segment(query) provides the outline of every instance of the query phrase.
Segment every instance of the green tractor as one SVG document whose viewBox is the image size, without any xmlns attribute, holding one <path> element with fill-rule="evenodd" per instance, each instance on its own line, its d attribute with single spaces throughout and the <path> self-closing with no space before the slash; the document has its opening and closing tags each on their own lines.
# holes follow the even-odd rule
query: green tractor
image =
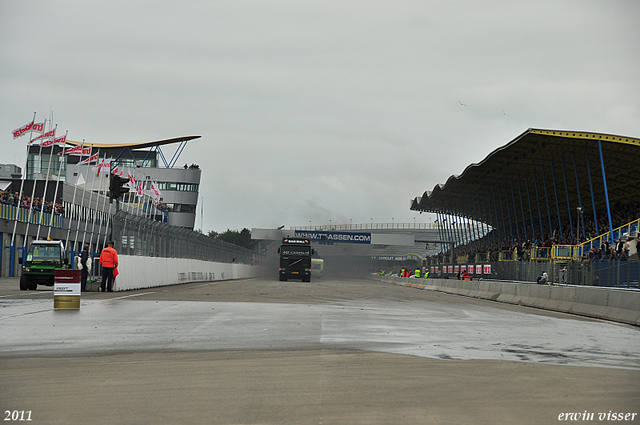
<svg viewBox="0 0 640 425">
<path fill-rule="evenodd" d="M 55 270 L 68 269 L 68 260 L 65 256 L 65 250 L 62 241 L 40 240 L 34 240 L 30 246 L 25 261 L 20 260 L 22 267 L 22 275 L 20 281 L 20 290 L 36 290 L 38 284 L 49 286 L 53 286 L 55 282 Z"/>
</svg>

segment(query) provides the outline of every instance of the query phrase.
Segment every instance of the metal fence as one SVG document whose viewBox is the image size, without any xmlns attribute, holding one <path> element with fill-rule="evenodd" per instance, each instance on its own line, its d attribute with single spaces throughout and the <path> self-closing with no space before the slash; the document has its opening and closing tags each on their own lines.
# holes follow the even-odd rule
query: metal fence
<svg viewBox="0 0 640 425">
<path fill-rule="evenodd" d="M 252 264 L 254 256 L 251 250 L 215 239 L 189 229 L 182 228 L 151 220 L 142 216 L 133 215 L 120 210 L 113 218 L 113 231 L 112 235 L 115 247 L 119 254 L 128 255 L 173 258 L 185 258 L 216 262 Z"/>
</svg>

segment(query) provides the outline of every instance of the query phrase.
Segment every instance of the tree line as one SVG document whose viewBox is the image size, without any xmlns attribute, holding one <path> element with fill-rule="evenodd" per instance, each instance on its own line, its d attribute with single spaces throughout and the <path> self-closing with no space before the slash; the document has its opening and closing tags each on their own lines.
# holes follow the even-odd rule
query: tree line
<svg viewBox="0 0 640 425">
<path fill-rule="evenodd" d="M 251 245 L 252 245 L 251 233 L 249 229 L 243 228 L 241 231 L 227 229 L 225 232 L 219 233 L 215 231 L 209 231 L 206 236 L 213 238 L 249 249 L 252 249 Z"/>
</svg>

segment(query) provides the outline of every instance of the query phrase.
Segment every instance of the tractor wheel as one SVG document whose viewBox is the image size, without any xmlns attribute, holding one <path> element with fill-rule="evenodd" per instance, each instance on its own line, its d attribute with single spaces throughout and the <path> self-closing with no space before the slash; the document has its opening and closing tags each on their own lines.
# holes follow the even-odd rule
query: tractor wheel
<svg viewBox="0 0 640 425">
<path fill-rule="evenodd" d="M 28 290 L 29 288 L 28 276 L 24 275 L 22 275 L 22 276 L 20 279 L 20 290 Z"/>
</svg>

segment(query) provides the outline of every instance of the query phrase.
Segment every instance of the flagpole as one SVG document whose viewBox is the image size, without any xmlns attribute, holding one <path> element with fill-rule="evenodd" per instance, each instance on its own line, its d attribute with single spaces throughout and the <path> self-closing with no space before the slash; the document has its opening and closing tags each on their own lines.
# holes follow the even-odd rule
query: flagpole
<svg viewBox="0 0 640 425">
<path fill-rule="evenodd" d="M 79 236 L 80 218 L 82 217 L 82 213 L 85 206 L 84 201 L 88 186 L 88 177 L 89 173 L 90 163 L 88 163 L 87 166 L 87 173 L 85 177 L 85 182 L 83 187 L 83 191 L 82 198 L 80 204 L 80 215 L 76 221 L 77 221 L 76 235 L 75 238 L 76 243 L 77 243 Z M 83 235 L 82 246 L 84 246 L 84 233 Z"/>
<path fill-rule="evenodd" d="M 33 171 L 33 182 L 32 191 L 29 209 L 28 215 L 27 230 L 27 235 L 28 233 L 29 225 L 31 224 L 33 211 L 33 205 L 35 198 L 35 192 L 37 180 L 36 177 L 35 168 Z M 38 156 L 40 160 L 40 168 L 42 168 L 42 145 L 46 139 L 44 136 L 41 142 L 40 141 L 40 146 Z M 53 129 L 53 125 L 52 121 L 49 121 L 52 128 L 48 131 L 51 132 Z M 55 141 L 55 132 L 54 130 L 53 135 Z M 45 118 L 45 127 L 47 120 Z M 40 220 L 40 216 L 38 216 L 38 221 Z M 46 131 L 43 135 L 48 133 Z"/>
<path fill-rule="evenodd" d="M 92 205 L 92 200 L 93 194 L 95 187 L 95 181 L 99 176 L 99 174 L 101 170 L 100 166 L 99 155 L 97 161 L 98 168 L 98 172 L 97 174 L 92 181 L 91 189 L 90 190 L 89 194 L 90 194 L 88 206 L 89 214 L 86 215 L 90 216 L 90 212 Z M 85 220 L 85 224 L 82 242 L 82 245 L 84 245 L 88 224 L 88 217 Z M 91 240 L 92 242 L 92 237 Z"/>
<path fill-rule="evenodd" d="M 24 183 L 28 175 L 28 161 L 30 142 L 27 145 L 27 152 L 25 164 L 25 173 L 24 178 L 21 179 L 21 183 L 16 211 L 14 226 L 11 243 L 12 251 L 14 248 L 15 236 L 17 225 L 19 218 L 19 214 L 22 201 L 22 198 Z M 28 234 L 28 230 L 25 234 L 25 239 L 24 246 L 26 246 L 26 242 Z M 34 112 L 32 123 L 35 123 L 36 112 Z M 33 132 L 33 126 L 32 126 L 29 140 L 31 140 L 31 136 Z"/>
<path fill-rule="evenodd" d="M 129 191 L 127 192 L 123 198 L 123 202 L 126 197 L 127 201 L 126 200 L 127 207 L 127 213 L 131 214 L 131 184 L 130 186 L 131 178 L 131 172 L 129 169 L 127 172 L 127 177 L 129 180 L 129 182 L 127 182 L 127 186 L 129 187 Z"/>
<path fill-rule="evenodd" d="M 131 197 L 132 195 L 131 184 L 131 178 L 132 174 L 130 169 L 128 172 L 127 170 L 127 179 L 128 177 L 129 181 L 127 184 L 129 188 L 129 190 L 126 195 L 127 197 L 127 211 L 130 215 L 132 212 Z"/>
<path fill-rule="evenodd" d="M 74 183 L 74 188 L 71 205 L 71 209 L 73 210 L 75 203 L 75 201 L 78 183 L 76 178 L 76 180 Z M 71 227 L 71 221 L 73 220 L 69 220 L 69 225 L 66 239 L 65 243 L 65 247 L 69 246 L 68 245 L 70 235 Z M 82 141 L 80 153 L 81 153 L 80 158 L 82 161 L 84 146 L 84 138 Z M 74 246 L 73 253 L 75 253 L 77 241 L 77 237 L 74 242 Z M 80 175 L 80 171 L 78 168 L 78 175 Z M 67 168 L 67 173 L 68 171 L 68 166 Z"/>
<path fill-rule="evenodd" d="M 110 220 L 107 219 L 107 222 L 105 226 L 105 238 L 103 244 L 103 249 L 105 248 L 108 242 L 109 234 L 109 222 Z M 113 219 L 111 216 L 112 203 L 110 203 L 107 217 L 111 217 L 111 223 L 112 221 L 113 223 Z M 115 202 L 117 203 L 118 201 L 116 198 Z"/>
<path fill-rule="evenodd" d="M 134 192 L 134 202 L 136 205 L 135 214 L 136 216 L 140 216 L 140 210 L 141 210 L 138 205 L 139 205 L 139 195 L 138 191 L 139 181 L 138 175 L 137 177 L 138 172 L 136 169 L 134 172 L 134 179 L 135 177 L 133 190 Z"/>
<path fill-rule="evenodd" d="M 43 212 L 46 201 L 46 197 L 48 185 L 52 159 L 54 151 L 55 145 L 55 135 L 54 137 L 54 141 L 51 147 L 51 152 L 49 157 L 47 173 L 45 183 L 43 195 L 43 200 L 41 209 L 40 213 L 40 217 L 38 221 L 38 226 L 36 239 L 37 238 L 38 240 L 44 216 Z M 55 127 L 57 133 L 57 123 Z"/>
<path fill-rule="evenodd" d="M 56 201 L 58 189 L 60 185 L 61 180 L 61 173 L 62 165 L 65 159 L 66 141 L 68 133 L 68 130 L 66 130 L 64 138 L 64 142 L 61 153 L 59 170 L 58 174 L 58 178 L 52 202 L 52 208 L 50 214 L 51 214 L 48 232 L 47 237 L 48 238 L 50 237 L 51 231 L 53 224 L 53 220 L 56 207 Z M 55 138 L 54 140 L 54 148 L 55 146 Z M 65 244 L 65 251 L 67 248 Z M 53 154 L 53 147 L 52 152 Z"/>
<path fill-rule="evenodd" d="M 151 203 L 149 197 L 147 193 L 147 182 L 146 177 L 145 175 L 145 180 L 143 180 L 143 184 L 142 188 L 143 192 L 143 202 L 147 202 L 147 210 L 148 210 L 145 214 L 145 218 L 148 218 L 147 216 L 147 212 L 149 213 L 149 219 L 151 216 Z"/>
<path fill-rule="evenodd" d="M 154 197 L 154 212 L 152 220 L 155 221 L 155 219 L 157 212 L 157 207 L 159 200 L 159 196 L 156 196 L 157 182 L 152 182 L 152 190 L 154 194 L 153 199 Z M 155 187 L 156 189 L 153 188 Z"/>
<path fill-rule="evenodd" d="M 94 219 L 92 224 L 91 237 L 91 242 L 93 241 L 93 237 L 95 229 L 95 222 L 96 220 Z M 101 210 L 100 208 L 100 211 L 104 211 L 106 204 L 106 200 L 108 196 L 105 196 L 103 202 L 103 206 Z M 103 163 L 99 169 L 98 173 L 102 173 L 105 164 Z M 103 248 L 106 246 L 107 238 L 105 235 L 105 239 L 103 242 Z M 102 184 L 100 180 L 100 183 L 99 194 L 101 194 L 100 191 L 102 188 Z M 96 203 L 96 208 L 97 210 L 99 200 L 97 198 Z M 110 176 L 111 172 L 109 167 L 108 175 Z M 111 206 L 110 204 L 109 213 L 110 213 Z M 105 154 L 105 158 L 106 160 L 106 156 Z"/>
</svg>

